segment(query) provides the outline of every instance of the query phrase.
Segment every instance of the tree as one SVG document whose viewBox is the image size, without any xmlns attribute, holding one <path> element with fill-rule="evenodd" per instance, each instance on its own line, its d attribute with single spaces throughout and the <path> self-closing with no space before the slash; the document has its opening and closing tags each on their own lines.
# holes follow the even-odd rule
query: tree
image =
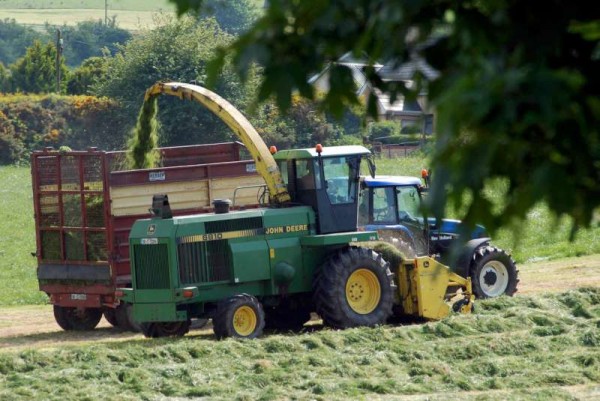
<svg viewBox="0 0 600 401">
<path fill-rule="evenodd" d="M 10 68 L 12 74 L 11 79 L 13 90 L 29 93 L 43 93 L 54 92 L 56 89 L 56 48 L 51 42 L 44 46 L 37 39 L 27 50 L 25 56 L 16 61 Z M 68 71 L 64 63 L 64 59 L 61 59 L 60 67 L 63 85 L 66 80 Z"/>
<path fill-rule="evenodd" d="M 107 73 L 110 78 L 97 83 L 94 89 L 95 94 L 114 98 L 122 104 L 123 114 L 129 118 L 129 127 L 133 128 L 146 90 L 158 81 L 196 82 L 202 84 L 206 76 L 206 65 L 213 56 L 217 46 L 228 46 L 234 37 L 222 31 L 213 19 L 199 21 L 193 18 L 185 18 L 178 21 L 165 16 L 161 25 L 134 38 L 123 47 L 121 52 L 108 60 Z M 225 124 L 209 111 L 194 103 L 167 96 L 159 98 L 160 145 L 183 145 L 224 141 L 235 138 Z M 242 110 L 246 108 L 248 101 L 248 90 L 239 80 L 231 69 L 226 67 L 216 81 L 216 92 Z"/>
<path fill-rule="evenodd" d="M 37 31 L 32 28 L 17 23 L 15 19 L 6 18 L 6 19 L 0 21 L 0 61 L 6 65 L 9 65 L 13 63 L 19 58 L 23 56 L 26 50 L 35 40 L 39 40 L 45 42 L 52 38 L 48 35 Z"/>
<path fill-rule="evenodd" d="M 259 11 L 254 1 L 250 0 L 206 0 L 203 4 L 198 14 L 201 18 L 214 17 L 222 29 L 231 34 L 238 35 L 247 31 L 255 20 L 259 17 Z"/>
<path fill-rule="evenodd" d="M 1 61 L 0 63 L 0 93 L 5 91 L 5 93 L 10 91 L 10 70 L 7 69 Z"/>
<path fill-rule="evenodd" d="M 72 71 L 67 82 L 67 93 L 73 95 L 90 95 L 92 86 L 93 84 L 106 77 L 107 73 L 107 58 L 101 57 L 91 57 L 85 60 L 84 60 L 81 66 Z"/>
<path fill-rule="evenodd" d="M 516 0 L 430 1 L 343 0 L 335 2 L 316 1 L 272 0 L 262 17 L 232 45 L 221 51 L 213 66 L 213 76 L 230 54 L 241 76 L 256 62 L 264 68 L 265 78 L 259 90 L 260 100 L 274 96 L 281 107 L 288 109 L 294 90 L 311 99 L 315 96 L 306 79 L 349 51 L 369 61 L 398 65 L 410 59 L 431 64 L 441 75 L 429 85 L 429 100 L 437 111 L 437 142 L 434 158 L 434 185 L 430 196 L 435 214 L 441 217 L 448 195 L 459 206 L 467 198 L 466 218 L 469 222 L 480 221 L 492 228 L 526 216 L 527 211 L 538 202 L 545 202 L 556 215 L 566 214 L 573 217 L 575 225 L 588 226 L 593 220 L 593 212 L 600 204 L 600 22 L 594 3 L 578 1 L 528 2 Z M 320 103 L 339 115 L 347 105 L 357 103 L 348 68 L 333 63 L 329 83 L 331 90 Z M 367 67 L 366 74 L 370 85 L 394 97 L 401 93 L 413 97 L 421 90 L 424 80 L 417 76 L 418 85 L 411 89 L 381 79 L 375 68 Z M 495 178 L 508 180 L 509 187 L 504 204 L 493 209 L 484 192 L 486 183 Z M 202 0 L 172 0 L 180 13 L 202 6 Z M 368 99 L 366 107 L 373 116 L 377 105 L 373 96 Z"/>
<path fill-rule="evenodd" d="M 106 26 L 101 20 L 94 21 L 88 21 L 80 22 L 75 26 L 69 26 L 65 25 L 61 27 L 62 36 L 64 40 L 64 55 L 67 65 L 72 67 L 78 66 L 85 60 L 91 57 L 103 56 L 105 51 L 109 54 L 114 54 L 118 51 L 118 47 L 124 44 L 131 39 L 132 35 L 126 30 L 117 27 L 114 20 Z M 46 29 L 50 35 L 55 33 L 57 27 L 53 26 L 47 26 Z"/>
</svg>

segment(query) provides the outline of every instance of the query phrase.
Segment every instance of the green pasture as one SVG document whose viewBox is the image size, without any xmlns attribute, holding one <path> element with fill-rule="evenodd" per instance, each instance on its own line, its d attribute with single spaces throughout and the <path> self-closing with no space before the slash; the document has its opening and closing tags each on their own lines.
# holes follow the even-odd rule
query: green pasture
<svg viewBox="0 0 600 401">
<path fill-rule="evenodd" d="M 259 339 L 244 341 L 230 339 L 217 342 L 212 335 L 192 333 L 183 338 L 148 339 L 138 338 L 121 342 L 96 342 L 83 345 L 0 352 L 0 399 L 21 400 L 205 400 L 396 400 L 403 396 L 413 396 L 420 400 L 557 400 L 598 399 L 600 391 L 600 290 L 596 288 L 534 297 L 501 298 L 478 302 L 478 309 L 474 315 L 455 315 L 439 322 L 352 329 L 339 331 L 318 327 L 306 328 L 304 333 L 267 334 Z M 68 332 L 54 333 L 57 341 Z"/>
</svg>

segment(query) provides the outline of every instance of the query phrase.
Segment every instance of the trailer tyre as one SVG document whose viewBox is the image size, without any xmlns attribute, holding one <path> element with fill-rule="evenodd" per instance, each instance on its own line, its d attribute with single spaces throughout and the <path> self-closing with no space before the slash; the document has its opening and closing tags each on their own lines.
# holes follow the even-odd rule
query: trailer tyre
<svg viewBox="0 0 600 401">
<path fill-rule="evenodd" d="M 220 339 L 230 337 L 249 339 L 257 338 L 262 334 L 265 324 L 265 314 L 261 304 L 254 296 L 247 294 L 241 294 L 229 298 L 219 303 L 215 314 L 213 318 L 213 326 L 216 337 Z"/>
<path fill-rule="evenodd" d="M 181 337 L 188 333 L 190 328 L 191 323 L 189 319 L 188 321 L 168 322 L 161 322 L 143 323 L 139 326 L 145 337 L 149 338 L 172 337 Z"/>
<path fill-rule="evenodd" d="M 315 277 L 314 286 L 314 299 L 317 312 L 322 318 L 325 324 L 337 328 L 344 328 L 362 326 L 373 326 L 385 323 L 392 313 L 393 297 L 395 286 L 393 280 L 393 276 L 389 268 L 389 263 L 385 262 L 381 256 L 370 249 L 352 247 L 339 251 L 333 255 L 323 264 Z"/>
<path fill-rule="evenodd" d="M 518 277 L 518 271 L 515 263 L 511 256 L 501 249 L 491 246 L 483 246 L 475 250 L 471 266 L 470 273 L 472 280 L 474 294 L 478 298 L 491 298 L 503 295 L 511 296 L 517 291 Z"/>
<path fill-rule="evenodd" d="M 93 330 L 98 324 L 102 316 L 102 311 L 98 308 L 85 308 L 63 307 L 56 305 L 53 306 L 55 320 L 61 328 L 67 331 L 86 331 Z"/>
</svg>

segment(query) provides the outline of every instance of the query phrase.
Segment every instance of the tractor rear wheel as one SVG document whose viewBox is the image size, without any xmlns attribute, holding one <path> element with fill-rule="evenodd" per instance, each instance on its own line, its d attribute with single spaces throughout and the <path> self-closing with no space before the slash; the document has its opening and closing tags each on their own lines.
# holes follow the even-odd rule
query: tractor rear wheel
<svg viewBox="0 0 600 401">
<path fill-rule="evenodd" d="M 501 249 L 491 246 L 483 246 L 474 251 L 470 272 L 474 294 L 478 298 L 491 298 L 503 295 L 511 296 L 517 291 L 518 277 L 518 271 L 515 263 L 511 256 Z"/>
<path fill-rule="evenodd" d="M 323 264 L 315 277 L 314 286 L 314 299 L 317 312 L 322 318 L 325 324 L 337 328 L 344 328 L 362 326 L 373 326 L 385 323 L 392 313 L 393 295 L 395 287 L 388 263 L 384 261 L 382 257 L 370 249 L 352 247 L 341 250 L 334 254 Z"/>
<path fill-rule="evenodd" d="M 142 323 L 140 326 L 141 330 L 146 337 L 150 338 L 171 337 L 181 337 L 188 333 L 191 324 L 190 319 L 186 321 L 170 322 L 162 322 Z"/>
<path fill-rule="evenodd" d="M 254 296 L 247 294 L 241 294 L 229 298 L 219 303 L 215 314 L 213 318 L 213 327 L 216 337 L 220 339 L 228 337 L 251 339 L 258 337 L 262 334 L 265 324 L 265 314 L 261 304 Z"/>
<path fill-rule="evenodd" d="M 102 316 L 102 312 L 100 308 L 86 308 L 64 307 L 56 305 L 53 306 L 55 320 L 61 328 L 67 331 L 86 331 L 93 330 L 98 324 Z"/>
</svg>

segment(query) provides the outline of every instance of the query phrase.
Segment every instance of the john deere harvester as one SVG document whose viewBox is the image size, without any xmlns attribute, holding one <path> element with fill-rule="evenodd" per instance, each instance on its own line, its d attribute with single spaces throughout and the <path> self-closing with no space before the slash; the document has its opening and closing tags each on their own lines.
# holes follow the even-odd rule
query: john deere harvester
<svg viewBox="0 0 600 401">
<path fill-rule="evenodd" d="M 155 85 L 146 92 L 146 100 L 163 93 L 198 101 L 220 116 L 242 140 L 255 160 L 257 171 L 264 177 L 267 194 L 262 208 L 240 211 L 229 211 L 227 201 L 216 202 L 215 213 L 172 218 L 166 195 L 155 195 L 152 207 L 154 218 L 136 221 L 130 233 L 130 252 L 133 289 L 122 288 L 118 293 L 122 301 L 132 303 L 134 319 L 140 323 L 147 337 L 180 336 L 188 332 L 192 318 L 212 318 L 216 337 L 256 338 L 266 326 L 290 329 L 301 327 L 314 311 L 322 317 L 324 324 L 337 328 L 384 324 L 393 311 L 435 319 L 447 316 L 450 307 L 445 301 L 453 296 L 446 289 L 462 288 L 455 310 L 469 312 L 473 299 L 469 280 L 452 273 L 448 268 L 427 257 L 418 258 L 393 267 L 372 250 L 351 244 L 377 240 L 377 232 L 357 231 L 359 176 L 361 162 L 367 162 L 373 176 L 374 167 L 368 150 L 361 146 L 326 147 L 278 151 L 269 150 L 248 121 L 231 105 L 215 94 L 195 85 L 169 83 Z"/>
</svg>

